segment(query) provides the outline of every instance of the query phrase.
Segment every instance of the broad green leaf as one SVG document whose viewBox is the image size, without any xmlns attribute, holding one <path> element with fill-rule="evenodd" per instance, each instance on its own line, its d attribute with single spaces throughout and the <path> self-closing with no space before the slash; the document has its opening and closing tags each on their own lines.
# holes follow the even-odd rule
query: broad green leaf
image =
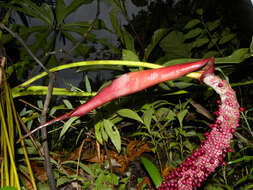
<svg viewBox="0 0 253 190">
<path fill-rule="evenodd" d="M 159 44 L 162 49 L 167 55 L 170 59 L 180 58 L 185 57 L 190 57 L 191 55 L 191 50 L 190 46 L 184 43 L 184 36 L 182 32 L 172 31 L 165 37 L 161 40 Z"/>
<path fill-rule="evenodd" d="M 122 52 L 122 60 L 135 61 L 139 61 L 139 57 L 132 51 L 131 50 L 123 49 Z"/>
<path fill-rule="evenodd" d="M 160 173 L 158 169 L 151 161 L 144 157 L 141 157 L 141 161 L 148 173 L 156 187 L 157 188 L 161 185 L 162 181 L 162 178 Z"/>
<path fill-rule="evenodd" d="M 250 48 L 250 53 L 253 54 L 253 36 L 251 41 Z"/>
<path fill-rule="evenodd" d="M 66 183 L 70 180 L 67 176 L 61 176 L 61 177 L 57 179 L 56 185 L 57 187 Z"/>
<path fill-rule="evenodd" d="M 50 33 L 50 31 L 48 30 L 46 31 L 41 31 L 35 35 L 36 39 L 34 43 L 34 44 L 31 45 L 30 48 L 34 53 L 37 53 L 40 49 L 41 51 L 42 45 L 40 44 L 47 44 L 47 39 Z"/>
<path fill-rule="evenodd" d="M 114 124 L 109 120 L 105 119 L 103 122 L 103 125 L 105 130 L 107 134 L 110 138 L 112 142 L 119 153 L 121 150 L 121 138 L 118 130 L 116 126 L 114 126 Z"/>
<path fill-rule="evenodd" d="M 86 73 L 85 78 L 85 84 L 87 92 L 91 92 L 92 91 L 91 88 L 90 82 Z"/>
<path fill-rule="evenodd" d="M 200 35 L 201 34 L 203 30 L 200 28 L 196 28 L 194 29 L 193 29 L 188 32 L 184 35 L 184 40 L 191 39 L 196 37 Z"/>
<path fill-rule="evenodd" d="M 130 33 L 126 30 L 124 28 L 122 35 L 123 33 L 123 36 L 124 42 L 123 42 L 127 50 L 129 50 L 133 52 L 135 52 L 134 39 Z"/>
<path fill-rule="evenodd" d="M 183 125 L 183 120 L 186 115 L 188 112 L 188 110 L 184 110 L 180 111 L 177 115 L 177 117 L 179 121 L 181 128 Z"/>
<path fill-rule="evenodd" d="M 124 43 L 123 40 L 123 38 L 120 24 L 118 19 L 116 15 L 112 12 L 110 12 L 110 19 L 113 29 L 117 36 L 121 41 L 123 43 Z"/>
<path fill-rule="evenodd" d="M 188 82 L 174 82 L 174 87 L 176 87 L 180 89 L 184 89 L 193 85 L 194 85 L 194 83 Z"/>
<path fill-rule="evenodd" d="M 120 115 L 120 116 L 132 119 L 140 122 L 143 123 L 143 121 L 137 113 L 130 109 L 121 109 L 116 112 Z"/>
<path fill-rule="evenodd" d="M 150 129 L 152 118 L 154 111 L 151 107 L 150 109 L 146 110 L 143 114 L 143 121 L 147 128 L 148 126 L 148 129 Z"/>
<path fill-rule="evenodd" d="M 21 35 L 23 39 L 26 40 L 29 38 L 32 33 L 46 31 L 48 30 L 48 26 L 46 25 L 40 25 L 38 26 L 30 26 L 28 27 L 24 26 L 20 27 L 20 37 Z"/>
<path fill-rule="evenodd" d="M 193 42 L 192 47 L 193 48 L 197 48 L 202 46 L 208 43 L 209 41 L 209 39 L 207 38 L 198 38 Z"/>
<path fill-rule="evenodd" d="M 215 20 L 216 21 L 206 23 L 208 30 L 211 32 L 217 28 L 221 23 L 221 21 L 222 20 L 219 19 Z"/>
<path fill-rule="evenodd" d="M 66 7 L 64 1 L 65 0 L 57 0 L 56 3 L 56 14 L 57 24 L 60 25 L 61 25 L 64 19 L 65 19 L 66 11 Z"/>
<path fill-rule="evenodd" d="M 230 41 L 236 37 L 236 34 L 228 34 L 226 35 L 225 35 L 220 39 L 219 44 L 220 45 L 224 44 Z"/>
<path fill-rule="evenodd" d="M 69 119 L 64 125 L 62 129 L 60 134 L 59 139 L 65 134 L 73 122 L 79 118 L 80 117 L 73 117 Z"/>
<path fill-rule="evenodd" d="M 148 45 L 146 49 L 146 58 L 147 60 L 150 54 L 153 50 L 163 37 L 167 34 L 169 30 L 164 28 L 160 29 L 159 29 L 155 31 L 152 37 L 152 39 L 150 43 Z"/>
<path fill-rule="evenodd" d="M 94 173 L 89 167 L 82 163 L 79 163 L 79 166 L 86 172 L 91 176 L 94 177 L 96 177 Z M 76 164 L 78 164 L 77 162 Z"/>
<path fill-rule="evenodd" d="M 103 141 L 100 129 L 101 129 L 102 123 L 101 125 L 101 121 L 100 121 L 96 123 L 95 128 L 95 134 L 97 141 L 101 144 L 103 144 Z"/>
<path fill-rule="evenodd" d="M 194 19 L 190 20 L 185 26 L 184 29 L 189 29 L 194 27 L 200 23 L 202 22 L 198 19 Z"/>
<path fill-rule="evenodd" d="M 118 186 L 119 182 L 118 178 L 120 178 L 118 176 L 113 173 L 112 174 L 111 176 L 110 174 L 106 176 L 106 180 L 107 178 L 106 182 L 107 181 L 111 184 Z"/>
<path fill-rule="evenodd" d="M 65 17 L 66 17 L 70 14 L 74 12 L 84 4 L 88 4 L 92 2 L 94 0 L 73 0 L 70 5 L 66 8 L 66 12 Z"/>
<path fill-rule="evenodd" d="M 43 3 L 41 7 L 41 10 L 45 19 L 46 19 L 49 26 L 53 27 L 54 25 L 54 15 L 51 8 L 47 3 Z"/>
<path fill-rule="evenodd" d="M 44 3 L 43 2 L 42 6 L 37 6 L 36 4 L 29 0 L 24 0 L 22 1 L 16 1 L 23 7 L 21 8 L 16 7 L 18 6 L 14 6 L 14 10 L 15 9 L 24 13 L 30 15 L 43 21 L 52 27 L 53 26 L 54 18 L 51 8 L 48 4 Z"/>
<path fill-rule="evenodd" d="M 185 146 L 191 153 L 195 147 L 194 147 L 192 143 L 191 144 L 189 140 L 185 140 L 183 143 L 184 147 Z M 185 134 L 184 136 L 186 136 Z"/>
<path fill-rule="evenodd" d="M 233 52 L 230 56 L 226 57 L 216 58 L 215 61 L 217 63 L 239 63 L 250 57 L 249 50 L 249 48 L 240 48 L 242 49 L 238 49 Z"/>
<path fill-rule="evenodd" d="M 102 125 L 101 129 L 100 129 L 103 140 L 105 140 L 105 142 L 108 142 L 108 136 L 105 130 L 104 124 L 104 120 L 102 123 Z"/>
<path fill-rule="evenodd" d="M 197 135 L 196 131 L 192 131 L 194 130 L 186 132 L 185 136 L 188 137 L 197 136 Z"/>
<path fill-rule="evenodd" d="M 68 109 L 73 109 L 73 107 L 71 103 L 68 99 L 63 99 L 63 102 Z"/>
<path fill-rule="evenodd" d="M 179 145 L 179 143 L 177 142 L 170 142 L 169 146 L 169 150 L 170 149 L 174 147 Z"/>
<path fill-rule="evenodd" d="M 201 16 L 202 14 L 203 16 L 203 10 L 204 9 L 200 8 L 196 10 L 196 13 Z"/>
<path fill-rule="evenodd" d="M 43 104 L 42 100 L 38 100 L 37 103 L 38 106 L 41 110 L 43 108 Z"/>
</svg>

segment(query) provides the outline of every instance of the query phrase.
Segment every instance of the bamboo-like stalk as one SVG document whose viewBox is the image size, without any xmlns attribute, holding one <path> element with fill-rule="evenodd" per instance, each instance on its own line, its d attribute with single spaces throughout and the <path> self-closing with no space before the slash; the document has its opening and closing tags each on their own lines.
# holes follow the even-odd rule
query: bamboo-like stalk
<svg viewBox="0 0 253 190">
<path fill-rule="evenodd" d="M 15 162 L 15 140 L 14 142 L 16 126 L 18 130 L 19 136 L 21 136 L 21 131 L 17 117 L 17 115 L 14 104 L 4 71 L 2 70 L 3 77 L 1 91 L 0 108 L 0 112 L 1 124 L 0 122 L 1 130 L 1 152 L 3 152 L 3 160 L 1 163 L 1 187 L 8 186 L 16 187 L 19 190 L 21 190 L 18 173 L 17 170 L 17 166 Z M 21 145 L 24 153 L 25 161 L 27 165 L 31 180 L 32 184 L 34 190 L 37 190 L 33 174 L 24 142 L 22 140 Z"/>
</svg>

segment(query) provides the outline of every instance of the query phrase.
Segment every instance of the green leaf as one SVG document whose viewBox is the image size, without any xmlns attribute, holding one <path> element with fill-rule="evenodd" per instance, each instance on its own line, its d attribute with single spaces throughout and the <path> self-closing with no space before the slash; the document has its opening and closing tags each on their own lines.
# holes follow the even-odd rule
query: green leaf
<svg viewBox="0 0 253 190">
<path fill-rule="evenodd" d="M 139 58 L 133 51 L 124 49 L 122 51 L 122 60 L 135 61 L 139 61 Z"/>
<path fill-rule="evenodd" d="M 188 112 L 188 110 L 184 110 L 180 111 L 177 115 L 177 117 L 179 121 L 181 128 L 183 125 L 183 120 L 186 115 Z"/>
<path fill-rule="evenodd" d="M 118 130 L 110 120 L 105 119 L 104 121 L 103 119 L 103 125 L 105 130 L 107 134 L 110 138 L 112 142 L 119 153 L 121 150 L 121 140 L 120 135 Z"/>
<path fill-rule="evenodd" d="M 118 19 L 116 15 L 112 12 L 110 12 L 110 19 L 113 29 L 115 32 L 117 36 L 121 41 L 123 43 L 124 43 L 123 40 L 123 38 L 120 24 Z"/>
<path fill-rule="evenodd" d="M 201 16 L 203 15 L 203 9 L 201 8 L 199 9 L 198 10 L 197 8 L 196 13 Z"/>
<path fill-rule="evenodd" d="M 184 29 L 189 29 L 194 27 L 200 23 L 202 22 L 198 19 L 194 19 L 190 20 L 185 26 Z"/>
<path fill-rule="evenodd" d="M 42 100 L 38 100 L 37 103 L 38 106 L 41 110 L 43 108 L 43 104 Z"/>
<path fill-rule="evenodd" d="M 200 28 L 196 28 L 194 29 L 193 29 L 188 32 L 184 35 L 184 40 L 191 39 L 196 37 L 200 35 L 201 34 L 203 30 Z"/>
<path fill-rule="evenodd" d="M 221 20 L 219 19 L 216 20 L 212 22 L 209 22 L 206 24 L 209 31 L 211 32 L 217 28 L 221 23 Z"/>
<path fill-rule="evenodd" d="M 85 78 L 85 84 L 87 92 L 91 92 L 92 91 L 89 79 L 88 80 L 88 76 L 86 73 Z"/>
<path fill-rule="evenodd" d="M 220 39 L 219 44 L 220 45 L 224 44 L 230 41 L 236 37 L 236 34 L 228 34 L 226 35 L 225 35 Z"/>
<path fill-rule="evenodd" d="M 101 130 L 101 134 L 103 139 L 107 142 L 108 142 L 108 136 L 105 130 L 104 125 L 104 120 L 102 123 L 102 126 L 100 130 Z"/>
<path fill-rule="evenodd" d="M 63 103 L 65 104 L 68 109 L 73 109 L 73 107 L 71 103 L 68 99 L 63 99 Z"/>
<path fill-rule="evenodd" d="M 193 48 L 197 48 L 202 46 L 208 43 L 209 41 L 209 39 L 207 38 L 198 38 L 193 42 L 192 47 Z"/>
<path fill-rule="evenodd" d="M 191 55 L 191 50 L 190 46 L 184 43 L 184 36 L 182 32 L 172 31 L 165 37 L 161 40 L 159 44 L 162 49 L 167 55 L 170 59 L 180 58 L 185 57 L 190 57 Z"/>
<path fill-rule="evenodd" d="M 239 63 L 250 57 L 249 50 L 249 48 L 240 48 L 242 49 L 238 49 L 233 52 L 230 56 L 226 57 L 216 58 L 215 61 L 217 63 Z"/>
<path fill-rule="evenodd" d="M 56 185 L 57 187 L 66 183 L 70 180 L 67 176 L 61 176 L 61 177 L 57 179 L 57 184 Z"/>
<path fill-rule="evenodd" d="M 130 109 L 121 109 L 117 111 L 117 115 L 118 114 L 122 117 L 124 117 L 132 119 L 140 122 L 143 123 L 143 121 L 137 113 Z"/>
<path fill-rule="evenodd" d="M 67 7 L 65 17 L 66 17 L 70 14 L 77 10 L 77 9 L 81 7 L 81 5 L 86 4 L 91 4 L 89 3 L 93 2 L 93 0 L 76 0 L 72 1 L 70 5 Z"/>
<path fill-rule="evenodd" d="M 245 156 L 244 156 L 238 159 L 228 162 L 228 164 L 233 164 L 241 162 L 248 162 L 253 160 L 253 156 L 249 156 L 247 155 Z"/>
<path fill-rule="evenodd" d="M 69 119 L 64 125 L 61 131 L 59 138 L 60 139 L 66 132 L 74 121 L 78 119 L 80 117 L 73 117 Z"/>
<path fill-rule="evenodd" d="M 52 27 L 53 26 L 54 18 L 51 8 L 48 4 L 44 3 L 43 2 L 42 6 L 37 6 L 36 4 L 29 0 L 25 0 L 21 1 L 19 1 L 15 2 L 22 6 L 22 8 L 17 7 L 19 6 L 14 6 L 14 9 L 22 12 L 29 15 L 39 19 L 43 21 Z"/>
<path fill-rule="evenodd" d="M 170 30 L 166 29 L 162 29 L 164 28 L 160 29 L 159 29 L 155 31 L 152 37 L 152 39 L 150 43 L 148 45 L 146 49 L 146 58 L 147 60 L 150 54 L 153 50 L 163 37 L 165 37 L 165 36 L 168 32 Z"/>
<path fill-rule="evenodd" d="M 57 24 L 60 25 L 61 25 L 65 17 L 66 13 L 66 7 L 64 1 L 65 0 L 57 0 L 56 3 L 56 14 Z"/>
<path fill-rule="evenodd" d="M 135 52 L 134 39 L 130 33 L 126 30 L 124 28 L 123 32 L 123 36 L 124 42 L 123 42 L 127 50 L 132 50 L 130 51 Z"/>
<path fill-rule="evenodd" d="M 144 157 L 141 157 L 141 161 L 148 173 L 156 187 L 157 189 L 161 184 L 162 182 L 162 178 L 158 169 L 151 161 Z"/>
<path fill-rule="evenodd" d="M 152 118 L 154 112 L 155 111 L 151 108 L 147 110 L 143 113 L 143 117 L 144 125 L 150 129 Z"/>
<path fill-rule="evenodd" d="M 41 11 L 44 11 L 42 12 L 44 17 L 47 21 L 48 25 L 52 27 L 54 26 L 54 16 L 53 12 L 51 8 L 47 3 L 43 3 L 41 7 Z"/>
<path fill-rule="evenodd" d="M 253 54 L 253 36 L 251 41 L 250 48 L 250 53 Z"/>
<path fill-rule="evenodd" d="M 97 141 L 101 144 L 103 144 L 103 141 L 100 129 L 101 129 L 102 125 L 102 122 L 100 121 L 96 123 L 95 128 L 95 134 Z"/>
</svg>

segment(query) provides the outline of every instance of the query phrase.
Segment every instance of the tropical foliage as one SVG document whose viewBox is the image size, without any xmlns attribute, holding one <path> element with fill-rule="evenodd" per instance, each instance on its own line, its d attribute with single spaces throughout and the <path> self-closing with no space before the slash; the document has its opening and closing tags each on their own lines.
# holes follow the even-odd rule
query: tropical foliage
<svg viewBox="0 0 253 190">
<path fill-rule="evenodd" d="M 253 136 L 252 121 L 253 93 L 252 65 L 253 42 L 241 46 L 241 39 L 235 24 L 230 24 L 220 8 L 216 15 L 210 14 L 199 5 L 194 10 L 191 3 L 180 2 L 175 5 L 168 1 L 155 2 L 147 0 L 131 1 L 134 5 L 146 8 L 131 17 L 125 1 L 115 0 L 74 0 L 67 2 L 62 0 L 50 1 L 13 0 L 11 1 L 1 1 L 0 49 L 1 67 L 0 73 L 1 103 L 0 111 L 1 123 L 1 150 L 0 154 L 1 172 L 1 188 L 6 189 L 49 189 L 49 182 L 43 164 L 44 159 L 39 131 L 19 144 L 14 144 L 21 136 L 40 125 L 40 116 L 45 104 L 44 96 L 48 93 L 48 72 L 39 67 L 33 55 L 51 72 L 72 71 L 84 74 L 80 86 L 68 83 L 66 89 L 55 86 L 51 103 L 47 112 L 49 120 L 72 110 L 95 95 L 115 78 L 124 73 L 195 61 L 215 56 L 215 72 L 228 82 L 236 91 L 239 103 L 244 109 L 240 116 L 240 125 L 237 129 L 231 142 L 232 151 L 225 154 L 226 165 L 218 167 L 202 184 L 202 189 L 252 189 L 253 172 L 252 161 Z M 200 144 L 214 119 L 213 112 L 218 109 L 217 96 L 213 90 L 191 78 L 182 77 L 175 80 L 162 83 L 134 94 L 117 99 L 98 108 L 81 117 L 74 117 L 63 123 L 59 122 L 48 128 L 49 154 L 57 187 L 64 188 L 95 189 L 151 189 L 159 186 L 160 177 L 158 173 L 165 177 L 185 160 Z M 94 5 L 94 18 L 90 20 L 81 19 L 71 23 L 68 18 L 78 10 Z M 100 14 L 102 2 L 108 7 L 111 28 L 105 24 Z M 96 34 L 101 31 L 117 37 L 118 42 L 112 45 L 109 39 L 99 38 Z M 108 71 L 114 76 L 105 82 L 101 76 L 92 77 L 91 72 Z M 120 24 L 122 16 L 126 21 L 126 25 Z M 16 22 L 15 13 L 23 22 Z"/>
</svg>

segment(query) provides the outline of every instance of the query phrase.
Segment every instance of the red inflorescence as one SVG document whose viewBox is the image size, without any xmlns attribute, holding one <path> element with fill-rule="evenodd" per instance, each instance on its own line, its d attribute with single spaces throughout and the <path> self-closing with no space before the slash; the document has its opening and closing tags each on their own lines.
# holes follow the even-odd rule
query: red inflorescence
<svg viewBox="0 0 253 190">
<path fill-rule="evenodd" d="M 226 152 L 232 152 L 232 149 L 230 147 L 230 142 L 237 126 L 239 122 L 239 113 L 245 109 L 240 108 L 236 98 L 235 92 L 229 86 L 226 81 L 222 80 L 217 76 L 211 73 L 204 76 L 203 82 L 212 87 L 220 96 L 221 100 L 217 101 L 219 105 L 219 110 L 214 114 L 218 117 L 215 123 L 209 125 L 212 130 L 204 134 L 206 139 L 201 142 L 200 148 L 195 150 L 179 167 L 170 173 L 162 183 L 158 190 L 186 190 L 197 189 L 210 173 L 214 172 L 216 167 L 220 165 L 227 165 L 223 158 L 226 156 Z"/>
</svg>

